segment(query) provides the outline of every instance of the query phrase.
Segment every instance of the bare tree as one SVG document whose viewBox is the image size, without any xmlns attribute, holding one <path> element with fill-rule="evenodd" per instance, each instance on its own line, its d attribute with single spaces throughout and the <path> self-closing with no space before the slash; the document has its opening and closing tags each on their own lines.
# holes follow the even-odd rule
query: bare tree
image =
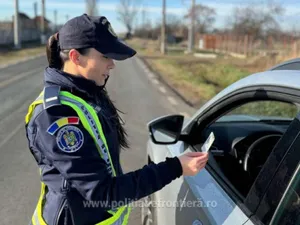
<svg viewBox="0 0 300 225">
<path fill-rule="evenodd" d="M 137 15 L 138 11 L 138 7 L 137 6 L 140 1 L 138 0 L 120 0 L 120 2 L 118 6 L 117 7 L 118 19 L 126 26 L 127 30 L 127 37 L 132 34 L 133 26 L 133 24 Z"/>
<path fill-rule="evenodd" d="M 230 22 L 229 22 L 232 29 L 236 34 L 249 35 L 253 36 L 254 39 L 261 38 L 267 34 L 274 34 L 281 31 L 280 26 L 277 21 L 277 17 L 282 15 L 284 11 L 283 7 L 278 3 L 273 0 L 268 0 L 259 4 L 253 4 L 243 7 L 238 7 L 233 10 L 233 15 Z"/>
<path fill-rule="evenodd" d="M 196 26 L 196 28 L 195 26 L 197 32 L 204 33 L 208 31 L 212 26 L 215 21 L 215 18 L 216 14 L 215 9 L 212 8 L 201 4 L 196 4 L 193 10 L 192 7 L 188 12 L 188 14 L 184 17 L 186 18 L 190 18 L 192 15 L 194 9 L 195 18 Z"/>
<path fill-rule="evenodd" d="M 166 32 L 167 34 L 171 34 L 177 31 L 181 28 L 183 23 L 182 24 L 182 19 L 178 16 L 174 14 L 167 14 L 166 17 Z"/>
<path fill-rule="evenodd" d="M 152 39 L 155 38 L 157 38 L 158 35 L 154 34 L 153 30 L 154 30 L 152 23 L 148 15 L 148 13 L 144 6 L 141 12 L 141 19 L 137 26 L 134 30 L 134 34 L 136 37 Z"/>
</svg>

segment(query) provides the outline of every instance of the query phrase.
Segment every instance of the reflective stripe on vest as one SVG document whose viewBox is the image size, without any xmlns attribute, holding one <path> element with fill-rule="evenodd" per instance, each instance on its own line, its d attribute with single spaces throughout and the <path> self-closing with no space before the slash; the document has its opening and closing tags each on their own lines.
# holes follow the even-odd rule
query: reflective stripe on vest
<svg viewBox="0 0 300 225">
<path fill-rule="evenodd" d="M 63 104 L 71 106 L 77 113 L 79 116 L 84 126 L 89 132 L 92 137 L 97 144 L 97 147 L 101 157 L 104 159 L 107 165 L 107 168 L 109 172 L 112 176 L 116 176 L 116 175 L 112 162 L 104 134 L 102 128 L 101 123 L 100 123 L 96 113 L 92 107 L 86 103 L 81 101 L 79 101 L 79 99 L 74 100 L 74 98 L 69 96 L 69 93 L 65 92 L 61 92 L 61 97 L 60 95 L 61 103 Z M 83 112 L 83 115 L 79 115 L 82 114 Z"/>
<path fill-rule="evenodd" d="M 94 140 L 97 148 L 100 155 L 105 161 L 107 165 L 107 169 L 112 176 L 116 176 L 115 170 L 113 166 L 105 136 L 104 135 L 101 124 L 95 111 L 93 107 L 92 107 L 82 99 L 69 93 L 65 91 L 60 91 L 60 97 L 61 103 L 69 106 L 76 111 L 84 127 L 89 133 Z M 124 225 L 128 224 L 128 220 L 131 209 L 130 207 L 125 205 L 119 208 L 115 211 L 109 210 L 108 212 L 113 216 L 103 221 L 95 225 Z M 42 205 L 45 193 L 45 185 L 42 181 L 41 186 L 41 192 L 39 200 L 35 211 L 32 217 L 32 221 L 33 225 L 47 225 L 42 216 Z M 39 96 L 29 107 L 28 112 L 25 119 L 26 124 L 28 124 L 32 116 L 34 110 L 36 106 L 43 103 L 43 91 Z"/>
</svg>

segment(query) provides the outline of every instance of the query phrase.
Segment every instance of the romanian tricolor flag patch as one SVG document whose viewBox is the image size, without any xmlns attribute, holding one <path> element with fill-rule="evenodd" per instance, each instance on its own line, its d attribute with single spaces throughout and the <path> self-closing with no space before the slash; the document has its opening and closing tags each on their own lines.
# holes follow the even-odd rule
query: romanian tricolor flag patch
<svg viewBox="0 0 300 225">
<path fill-rule="evenodd" d="M 54 135 L 57 130 L 62 127 L 66 125 L 73 124 L 79 124 L 79 118 L 77 117 L 63 117 L 65 118 L 61 118 L 56 121 L 50 125 L 48 129 L 47 130 L 48 133 L 52 135 Z"/>
</svg>

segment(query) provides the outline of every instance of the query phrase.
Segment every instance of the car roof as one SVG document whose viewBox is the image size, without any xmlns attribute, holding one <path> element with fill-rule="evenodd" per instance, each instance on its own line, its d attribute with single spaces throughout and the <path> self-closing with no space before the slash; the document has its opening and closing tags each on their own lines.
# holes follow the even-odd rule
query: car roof
<svg viewBox="0 0 300 225">
<path fill-rule="evenodd" d="M 226 95 L 228 93 L 242 88 L 258 86 L 274 86 L 292 88 L 300 90 L 300 70 L 268 70 L 270 71 L 266 71 L 253 74 L 241 79 L 238 81 L 232 84 L 226 88 L 222 91 L 223 95 Z"/>
<path fill-rule="evenodd" d="M 294 59 L 293 59 L 286 61 L 271 68 L 270 70 L 300 70 L 300 58 L 296 58 Z"/>
</svg>

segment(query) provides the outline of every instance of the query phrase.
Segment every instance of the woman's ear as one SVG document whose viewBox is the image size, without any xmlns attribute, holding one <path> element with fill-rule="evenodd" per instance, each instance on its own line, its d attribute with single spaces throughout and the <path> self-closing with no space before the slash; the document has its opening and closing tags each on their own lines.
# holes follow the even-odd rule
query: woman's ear
<svg viewBox="0 0 300 225">
<path fill-rule="evenodd" d="M 81 60 L 81 56 L 79 52 L 75 49 L 71 49 L 69 52 L 69 57 L 70 61 L 71 61 L 76 65 L 80 65 L 82 63 Z"/>
</svg>

